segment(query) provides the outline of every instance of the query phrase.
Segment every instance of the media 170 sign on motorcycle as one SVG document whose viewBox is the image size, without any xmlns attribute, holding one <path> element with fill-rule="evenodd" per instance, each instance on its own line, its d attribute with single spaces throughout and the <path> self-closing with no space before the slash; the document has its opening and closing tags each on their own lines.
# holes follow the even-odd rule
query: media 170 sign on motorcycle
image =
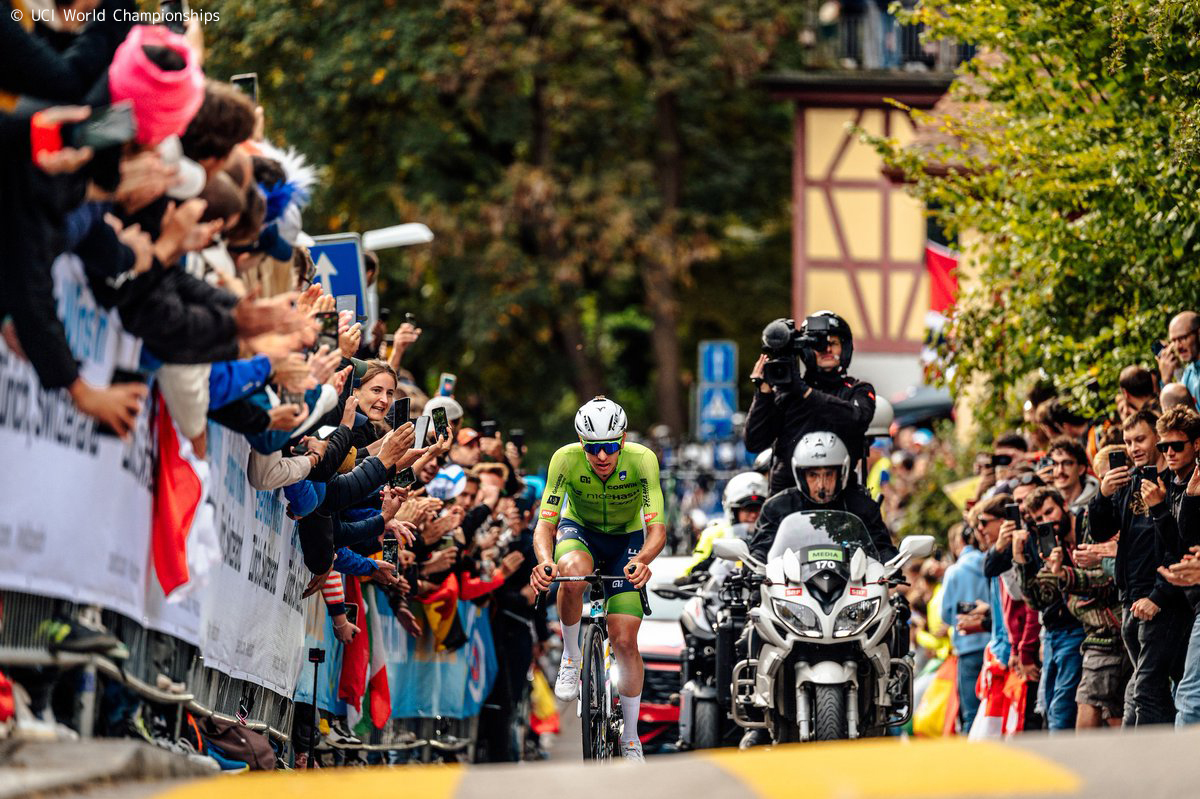
<svg viewBox="0 0 1200 799">
<path fill-rule="evenodd" d="M 901 541 L 900 554 L 886 564 L 880 562 L 867 530 L 855 515 L 837 511 L 810 511 L 789 515 L 781 524 L 765 565 L 752 558 L 744 541 L 726 539 L 715 542 L 714 554 L 728 560 L 741 560 L 761 581 L 761 604 L 749 612 L 756 637 L 764 643 L 734 668 L 733 718 L 741 727 L 770 727 L 776 742 L 843 739 L 879 734 L 887 727 L 903 724 L 911 714 L 913 674 L 910 661 L 903 656 L 907 651 L 907 630 L 896 624 L 897 602 L 889 598 L 889 587 L 900 583 L 899 572 L 908 559 L 930 555 L 935 542 L 931 536 L 910 536 Z"/>
</svg>

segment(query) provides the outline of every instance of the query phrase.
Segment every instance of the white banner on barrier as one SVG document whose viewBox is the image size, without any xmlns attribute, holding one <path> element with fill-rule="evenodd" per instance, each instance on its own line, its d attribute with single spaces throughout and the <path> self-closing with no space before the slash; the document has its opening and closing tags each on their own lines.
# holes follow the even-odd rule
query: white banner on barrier
<svg viewBox="0 0 1200 799">
<path fill-rule="evenodd" d="M 65 390 L 43 391 L 31 366 L 0 341 L 0 450 L 6 454 L 0 466 L 0 588 L 60 598 L 106 607 L 141 619 L 149 548 L 153 446 L 145 411 L 128 443 L 97 433 L 94 421 L 77 411 Z M 120 351 L 136 359 L 138 341 L 122 332 L 116 314 L 97 307 L 88 290 L 78 258 L 64 255 L 53 264 L 58 306 L 70 343 L 86 380 L 106 386 Z"/>
<path fill-rule="evenodd" d="M 0 341 L 0 450 L 6 454 L 0 466 L 0 588 L 103 606 L 140 621 L 144 625 L 200 646 L 206 665 L 290 697 L 294 690 L 303 655 L 304 623 L 300 595 L 308 581 L 291 520 L 285 516 L 282 492 L 255 492 L 244 475 L 249 449 L 244 438 L 214 424 L 209 427 L 207 459 L 211 467 L 210 500 L 219 527 L 223 559 L 198 590 L 179 589 L 184 598 L 165 600 L 150 563 L 155 445 L 149 423 L 149 403 L 128 443 L 96 433 L 94 421 L 78 412 L 65 391 L 43 391 L 31 366 Z M 53 265 L 59 314 L 84 378 L 95 385 L 107 385 L 116 366 L 131 368 L 137 363 L 141 342 L 122 331 L 117 313 L 96 307 L 78 258 L 64 254 Z"/>
<path fill-rule="evenodd" d="M 212 490 L 223 560 L 215 569 L 205 594 L 201 643 L 206 665 L 289 696 L 294 691 L 301 666 L 304 637 L 304 615 L 300 596 L 309 578 L 294 533 L 295 523 L 285 515 L 286 503 L 282 491 L 256 491 L 249 486 L 245 471 L 250 447 L 244 438 L 215 425 L 209 425 L 208 460 L 212 468 Z"/>
</svg>

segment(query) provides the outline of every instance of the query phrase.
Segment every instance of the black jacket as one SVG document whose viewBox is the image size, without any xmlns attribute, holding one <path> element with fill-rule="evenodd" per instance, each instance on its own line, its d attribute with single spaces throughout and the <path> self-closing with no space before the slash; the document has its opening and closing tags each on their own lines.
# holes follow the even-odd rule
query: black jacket
<svg viewBox="0 0 1200 799">
<path fill-rule="evenodd" d="M 1168 562 L 1178 562 L 1190 547 L 1200 543 L 1200 498 L 1186 495 L 1187 478 L 1179 483 L 1171 472 L 1163 474 L 1163 482 L 1167 490 L 1167 499 L 1149 509 L 1154 520 L 1161 551 Z M 1194 608 L 1200 608 L 1200 587 L 1183 588 L 1184 595 Z"/>
<path fill-rule="evenodd" d="M 832 502 L 822 505 L 805 498 L 798 488 L 793 487 L 775 494 L 764 504 L 751 538 L 750 553 L 759 560 L 765 562 L 781 522 L 788 516 L 799 511 L 828 510 L 842 510 L 853 514 L 863 521 L 881 558 L 885 562 L 897 554 L 891 535 L 883 522 L 878 503 L 853 479 L 845 490 Z"/>
<path fill-rule="evenodd" d="M 1159 607 L 1182 606 L 1184 599 L 1181 589 L 1167 583 L 1157 572 L 1157 567 L 1175 562 L 1164 548 L 1152 516 L 1148 513 L 1134 513 L 1132 506 L 1133 491 L 1139 487 L 1139 481 L 1135 480 L 1108 497 L 1098 492 L 1088 507 L 1089 532 L 1093 540 L 1104 543 L 1120 532 L 1121 536 L 1118 543 L 1114 577 L 1123 603 L 1127 607 L 1140 599 L 1148 597 Z"/>
<path fill-rule="evenodd" d="M 844 442 L 850 454 L 853 468 L 865 457 L 865 434 L 875 412 L 875 392 L 870 384 L 839 374 L 823 374 L 793 391 L 755 392 L 746 421 L 744 435 L 745 445 L 750 452 L 775 451 L 775 461 L 771 472 L 769 489 L 772 494 L 794 485 L 790 463 L 792 451 L 802 436 L 811 432 L 833 432 Z M 808 387 L 812 388 L 811 395 L 803 396 Z"/>
</svg>

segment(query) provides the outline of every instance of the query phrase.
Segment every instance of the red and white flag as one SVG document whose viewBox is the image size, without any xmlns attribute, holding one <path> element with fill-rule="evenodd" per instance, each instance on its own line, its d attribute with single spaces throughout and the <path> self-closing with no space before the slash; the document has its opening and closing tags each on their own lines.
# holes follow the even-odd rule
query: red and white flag
<svg viewBox="0 0 1200 799">
<path fill-rule="evenodd" d="M 161 394 L 155 391 L 158 458 L 155 472 L 151 540 L 151 554 L 155 575 L 164 594 L 174 600 L 173 592 L 185 585 L 197 585 L 220 555 L 212 509 L 208 502 L 209 468 L 206 462 L 196 456 L 189 441 L 180 434 L 173 421 Z"/>
</svg>

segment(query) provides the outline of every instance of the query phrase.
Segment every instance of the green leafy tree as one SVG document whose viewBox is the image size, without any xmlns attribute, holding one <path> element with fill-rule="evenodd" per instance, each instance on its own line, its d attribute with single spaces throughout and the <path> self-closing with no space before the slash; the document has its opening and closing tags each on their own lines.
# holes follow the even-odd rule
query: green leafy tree
<svg viewBox="0 0 1200 799">
<path fill-rule="evenodd" d="M 1136 362 L 1151 366 L 1150 342 L 1163 337 L 1171 314 L 1194 306 L 1200 232 L 1200 178 L 1194 164 L 1200 149 L 1200 60 L 1197 56 L 1200 2 L 1033 0 L 924 0 L 914 15 L 927 26 L 930 38 L 974 42 L 979 52 L 952 86 L 946 112 L 924 117 L 936 145 L 905 149 L 877 140 L 888 161 L 906 170 L 914 189 L 946 229 L 968 242 L 969 286 L 953 314 L 948 335 L 949 382 L 960 389 L 982 374 L 988 397 L 981 410 L 982 422 L 998 423 L 1014 399 L 1013 388 L 1041 369 L 1074 396 L 1074 404 L 1095 414 L 1110 407 L 1120 367 Z"/>
<path fill-rule="evenodd" d="M 426 335 L 412 353 L 414 371 L 428 383 L 451 364 L 465 391 L 478 390 L 478 412 L 535 432 L 560 427 L 579 400 L 606 391 L 621 397 L 644 429 L 657 420 L 683 433 L 689 373 L 684 360 L 699 336 L 742 334 L 787 311 L 790 112 L 753 87 L 753 80 L 782 50 L 793 19 L 768 1 L 675 0 L 646 4 L 511 0 L 443 0 L 439 3 L 214 0 L 221 22 L 208 27 L 211 75 L 258 70 L 270 135 L 291 142 L 327 169 L 306 225 L 312 233 L 367 229 L 407 220 L 424 220 L 438 237 L 429 249 L 381 252 L 384 301 L 395 310 L 415 312 Z M 697 306 L 717 292 L 723 317 L 709 319 Z"/>
</svg>

